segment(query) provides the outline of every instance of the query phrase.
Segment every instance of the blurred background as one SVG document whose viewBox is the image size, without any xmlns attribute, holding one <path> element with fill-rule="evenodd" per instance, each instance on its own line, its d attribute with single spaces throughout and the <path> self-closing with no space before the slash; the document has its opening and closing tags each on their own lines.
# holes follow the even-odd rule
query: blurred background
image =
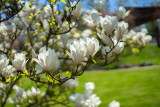
<svg viewBox="0 0 160 107">
<path fill-rule="evenodd" d="M 130 15 L 124 19 L 129 23 L 129 29 L 133 29 L 136 31 L 140 31 L 140 29 L 144 28 L 148 29 L 148 34 L 152 36 L 152 41 L 148 44 L 139 50 L 139 52 L 135 53 L 134 52 L 128 55 L 123 55 L 126 52 L 123 50 L 122 54 L 117 62 L 113 63 L 114 64 L 104 66 L 90 65 L 90 69 L 94 69 L 89 72 L 83 73 L 85 74 L 78 78 L 80 82 L 80 86 L 77 90 L 82 93 L 84 83 L 90 81 L 94 82 L 96 86 L 95 93 L 101 98 L 102 102 L 101 107 L 106 107 L 110 102 L 114 100 L 119 101 L 122 107 L 160 107 L 160 51 L 160 0 L 106 0 L 107 9 L 104 12 L 105 14 L 114 15 L 119 6 L 124 6 L 128 10 L 130 10 Z M 94 5 L 93 0 L 82 0 L 86 10 L 91 10 Z"/>
</svg>

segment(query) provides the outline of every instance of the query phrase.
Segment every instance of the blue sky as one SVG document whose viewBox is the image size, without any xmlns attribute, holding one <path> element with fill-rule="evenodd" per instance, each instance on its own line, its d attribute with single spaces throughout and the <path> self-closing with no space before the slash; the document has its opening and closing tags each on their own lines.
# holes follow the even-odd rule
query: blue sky
<svg viewBox="0 0 160 107">
<path fill-rule="evenodd" d="M 122 5 L 125 7 L 131 7 L 129 6 L 138 7 L 149 7 L 150 5 L 154 0 L 128 0 L 127 2 Z M 116 3 L 120 0 L 108 0 L 109 2 L 108 1 L 109 7 L 108 8 L 110 12 L 113 12 L 118 9 L 118 4 Z M 83 4 L 86 9 L 91 7 L 93 4 L 93 0 L 82 0 L 83 2 Z M 41 0 L 39 1 L 45 3 L 43 2 L 47 0 L 45 0 Z M 160 0 L 156 0 L 159 1 L 160 3 Z M 138 2 L 135 2 L 136 1 Z"/>
</svg>

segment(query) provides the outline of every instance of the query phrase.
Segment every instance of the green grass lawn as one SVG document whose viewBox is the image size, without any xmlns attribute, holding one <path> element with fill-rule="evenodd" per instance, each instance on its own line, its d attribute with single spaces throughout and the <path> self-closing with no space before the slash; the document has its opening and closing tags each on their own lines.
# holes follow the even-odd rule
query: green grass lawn
<svg viewBox="0 0 160 107">
<path fill-rule="evenodd" d="M 149 45 L 145 47 L 140 52 L 138 55 L 134 55 L 134 54 L 124 57 L 120 57 L 120 61 L 122 61 L 124 63 L 137 64 L 141 64 L 147 62 L 151 62 L 155 65 L 156 65 L 160 64 L 160 60 L 159 62 L 160 56 L 160 48 L 157 47 L 157 45 Z"/>
<path fill-rule="evenodd" d="M 96 87 L 96 88 L 94 91 L 94 93 L 98 95 L 100 98 L 102 102 L 103 103 L 99 106 L 102 107 L 107 107 L 110 101 L 115 100 L 120 101 L 121 107 L 160 107 L 160 68 L 155 67 L 157 68 L 155 68 L 151 68 L 131 70 L 126 70 L 107 72 L 89 72 L 83 73 L 85 74 L 78 78 L 79 80 L 79 85 L 77 89 L 78 92 L 83 93 L 84 89 L 84 86 L 85 82 L 89 82 L 90 81 L 95 83 Z"/>
</svg>

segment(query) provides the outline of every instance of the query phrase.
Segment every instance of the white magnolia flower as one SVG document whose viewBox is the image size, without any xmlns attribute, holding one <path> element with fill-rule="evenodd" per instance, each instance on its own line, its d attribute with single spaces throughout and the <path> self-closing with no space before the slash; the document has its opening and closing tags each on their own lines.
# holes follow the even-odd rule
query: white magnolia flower
<svg viewBox="0 0 160 107">
<path fill-rule="evenodd" d="M 64 47 L 68 46 L 67 45 L 67 43 L 70 37 L 70 34 L 64 34 L 60 35 L 60 37 L 63 43 Z"/>
<path fill-rule="evenodd" d="M 15 86 L 14 84 L 13 89 L 18 97 L 22 98 L 26 98 L 26 96 L 27 98 L 26 93 L 23 88 L 16 85 Z"/>
<path fill-rule="evenodd" d="M 151 35 L 147 35 L 146 37 L 145 35 L 145 43 L 149 43 L 152 39 L 152 36 Z"/>
<path fill-rule="evenodd" d="M 40 50 L 40 52 L 38 56 L 38 59 L 34 58 L 32 59 L 39 64 L 44 70 L 49 71 L 54 71 L 58 69 L 60 64 L 59 59 L 58 61 L 58 57 L 53 48 L 51 51 L 50 47 L 47 51 L 45 47 L 42 47 Z"/>
<path fill-rule="evenodd" d="M 6 36 L 7 34 L 7 27 L 3 22 L 1 23 L 0 24 L 0 33 L 1 35 Z"/>
<path fill-rule="evenodd" d="M 146 34 L 148 33 L 148 30 L 146 28 L 142 28 L 141 31 L 142 32 Z"/>
<path fill-rule="evenodd" d="M 116 39 L 118 40 L 122 39 L 122 38 L 125 32 L 126 33 L 128 29 L 128 23 L 123 22 L 125 21 L 120 21 L 122 22 L 119 22 L 117 28 L 115 32 Z"/>
<path fill-rule="evenodd" d="M 103 46 L 101 52 L 103 56 L 106 56 L 106 54 L 109 59 L 112 55 L 113 53 L 113 51 L 110 52 L 111 48 L 110 50 L 110 47 L 106 46 Z M 107 53 L 108 53 L 108 54 L 107 55 Z"/>
<path fill-rule="evenodd" d="M 103 17 L 99 18 L 101 19 L 101 26 L 105 31 L 108 35 L 110 35 L 116 27 L 118 23 L 118 20 L 116 16 L 110 16 L 106 15 L 103 19 Z"/>
<path fill-rule="evenodd" d="M 89 56 L 93 57 L 98 51 L 100 47 L 99 44 L 99 42 L 96 38 L 92 37 L 91 38 L 87 37 L 85 38 L 87 50 L 87 55 L 85 56 L 89 57 Z"/>
<path fill-rule="evenodd" d="M 87 99 L 94 93 L 92 91 L 86 90 L 85 89 L 84 94 L 85 99 Z"/>
<path fill-rule="evenodd" d="M 87 14 L 83 15 L 83 19 L 85 23 L 86 22 L 89 27 L 95 27 L 100 23 L 100 19 L 99 12 L 97 10 L 91 9 L 93 10 L 89 11 L 89 14 Z"/>
<path fill-rule="evenodd" d="M 75 64 L 81 64 L 81 63 L 84 59 L 86 55 L 87 51 L 85 41 L 81 39 L 79 40 L 81 41 L 73 41 L 73 43 L 70 43 L 69 46 L 70 52 L 67 51 L 67 54 L 71 57 Z"/>
<path fill-rule="evenodd" d="M 78 84 L 78 80 L 76 79 L 70 79 L 64 83 L 63 86 L 66 87 L 70 89 L 76 88 L 76 87 Z"/>
<path fill-rule="evenodd" d="M 42 17 L 46 18 L 47 17 L 52 15 L 52 9 L 50 5 L 46 5 L 43 9 L 41 13 L 40 13 Z"/>
<path fill-rule="evenodd" d="M 113 46 L 112 38 L 110 38 L 106 35 L 103 33 L 103 30 L 101 34 L 97 33 L 98 37 L 107 45 L 109 46 Z"/>
<path fill-rule="evenodd" d="M 114 53 L 118 54 L 122 51 L 124 47 L 124 43 L 122 42 L 118 42 L 118 43 L 113 50 Z"/>
<path fill-rule="evenodd" d="M 15 73 L 16 69 L 11 65 L 9 65 L 3 69 L 2 75 L 6 78 L 13 77 L 11 78 L 15 77 L 14 71 Z"/>
<path fill-rule="evenodd" d="M 91 29 L 86 29 L 81 33 L 82 37 L 88 37 L 92 35 L 93 35 L 93 33 Z"/>
<path fill-rule="evenodd" d="M 39 88 L 32 87 L 31 90 L 33 96 L 38 96 L 36 95 L 40 94 L 40 92 Z"/>
<path fill-rule="evenodd" d="M 78 2 L 78 5 L 77 2 L 75 1 L 73 3 L 71 3 L 72 8 L 74 6 L 76 5 L 76 8 L 73 11 L 72 13 L 73 13 L 73 15 L 75 17 L 78 18 L 81 14 L 83 12 L 83 6 L 82 6 L 82 2 L 81 1 Z M 76 5 L 77 4 L 77 5 Z"/>
<path fill-rule="evenodd" d="M 78 93 L 74 94 L 72 94 L 69 98 L 69 100 L 75 104 L 76 106 L 77 107 L 84 107 L 85 100 L 84 96 Z"/>
<path fill-rule="evenodd" d="M 129 15 L 130 11 L 126 11 L 126 9 L 124 7 L 120 6 L 118 11 L 116 13 L 119 20 L 120 18 L 120 20 L 125 18 L 125 17 Z"/>
<path fill-rule="evenodd" d="M 107 8 L 107 4 L 106 0 L 94 0 L 95 7 L 99 10 L 103 10 Z"/>
<path fill-rule="evenodd" d="M 85 89 L 89 91 L 93 91 L 95 88 L 95 86 L 93 82 L 87 82 L 85 85 Z"/>
<path fill-rule="evenodd" d="M 109 105 L 109 107 L 120 107 L 120 103 L 114 100 L 115 101 L 112 101 Z"/>
<path fill-rule="evenodd" d="M 2 54 L 0 54 L 0 75 L 2 73 L 4 68 L 8 66 L 7 65 L 9 64 L 9 59 L 7 59 L 6 55 Z"/>
<path fill-rule="evenodd" d="M 99 97 L 98 97 L 94 94 L 90 96 L 85 102 L 85 107 L 98 107 L 101 103 L 101 101 Z"/>
<path fill-rule="evenodd" d="M 19 70 L 24 71 L 25 70 L 25 66 L 27 62 L 26 59 L 25 54 L 23 53 L 16 53 L 14 57 L 14 60 L 12 62 L 13 66 L 17 69 L 15 70 Z"/>
</svg>

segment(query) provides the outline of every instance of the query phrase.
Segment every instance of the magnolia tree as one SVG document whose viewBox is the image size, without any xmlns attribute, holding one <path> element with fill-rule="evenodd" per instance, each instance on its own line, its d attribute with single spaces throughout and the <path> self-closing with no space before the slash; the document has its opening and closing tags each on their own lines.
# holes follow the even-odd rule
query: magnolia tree
<svg viewBox="0 0 160 107">
<path fill-rule="evenodd" d="M 12 18 L 4 22 L 0 22 L 0 81 L 1 79 L 0 88 L 1 106 L 4 107 L 7 103 L 12 103 L 18 106 L 22 105 L 25 106 L 52 106 L 58 104 L 69 106 L 69 101 L 73 102 L 76 107 L 95 107 L 99 106 L 101 102 L 99 97 L 96 96 L 92 91 L 95 87 L 93 83 L 91 82 L 85 84 L 85 89 L 84 94 L 75 93 L 75 88 L 78 84 L 76 78 L 84 73 L 90 63 L 94 63 L 99 64 L 99 61 L 103 60 L 103 64 L 106 65 L 110 64 L 116 61 L 124 47 L 124 40 L 128 40 L 123 36 L 128 30 L 128 24 L 122 20 L 130 13 L 124 9 L 126 8 L 120 7 L 116 16 L 103 15 L 101 12 L 106 8 L 102 0 L 98 1 L 94 1 L 97 9 L 93 9 L 85 12 L 81 0 L 47 0 L 45 3 L 41 4 L 36 0 L 27 1 L 27 2 L 19 1 L 14 1 L 17 3 L 24 4 L 20 11 Z M 80 22 L 84 23 L 89 29 L 87 29 L 82 32 L 77 28 L 81 27 Z M 27 83 L 34 83 L 28 90 L 20 81 L 24 81 Z M 118 107 L 119 103 L 114 101 L 108 106 L 113 107 Z M 22 6 L 22 5 L 17 7 L 17 11 Z"/>
</svg>

